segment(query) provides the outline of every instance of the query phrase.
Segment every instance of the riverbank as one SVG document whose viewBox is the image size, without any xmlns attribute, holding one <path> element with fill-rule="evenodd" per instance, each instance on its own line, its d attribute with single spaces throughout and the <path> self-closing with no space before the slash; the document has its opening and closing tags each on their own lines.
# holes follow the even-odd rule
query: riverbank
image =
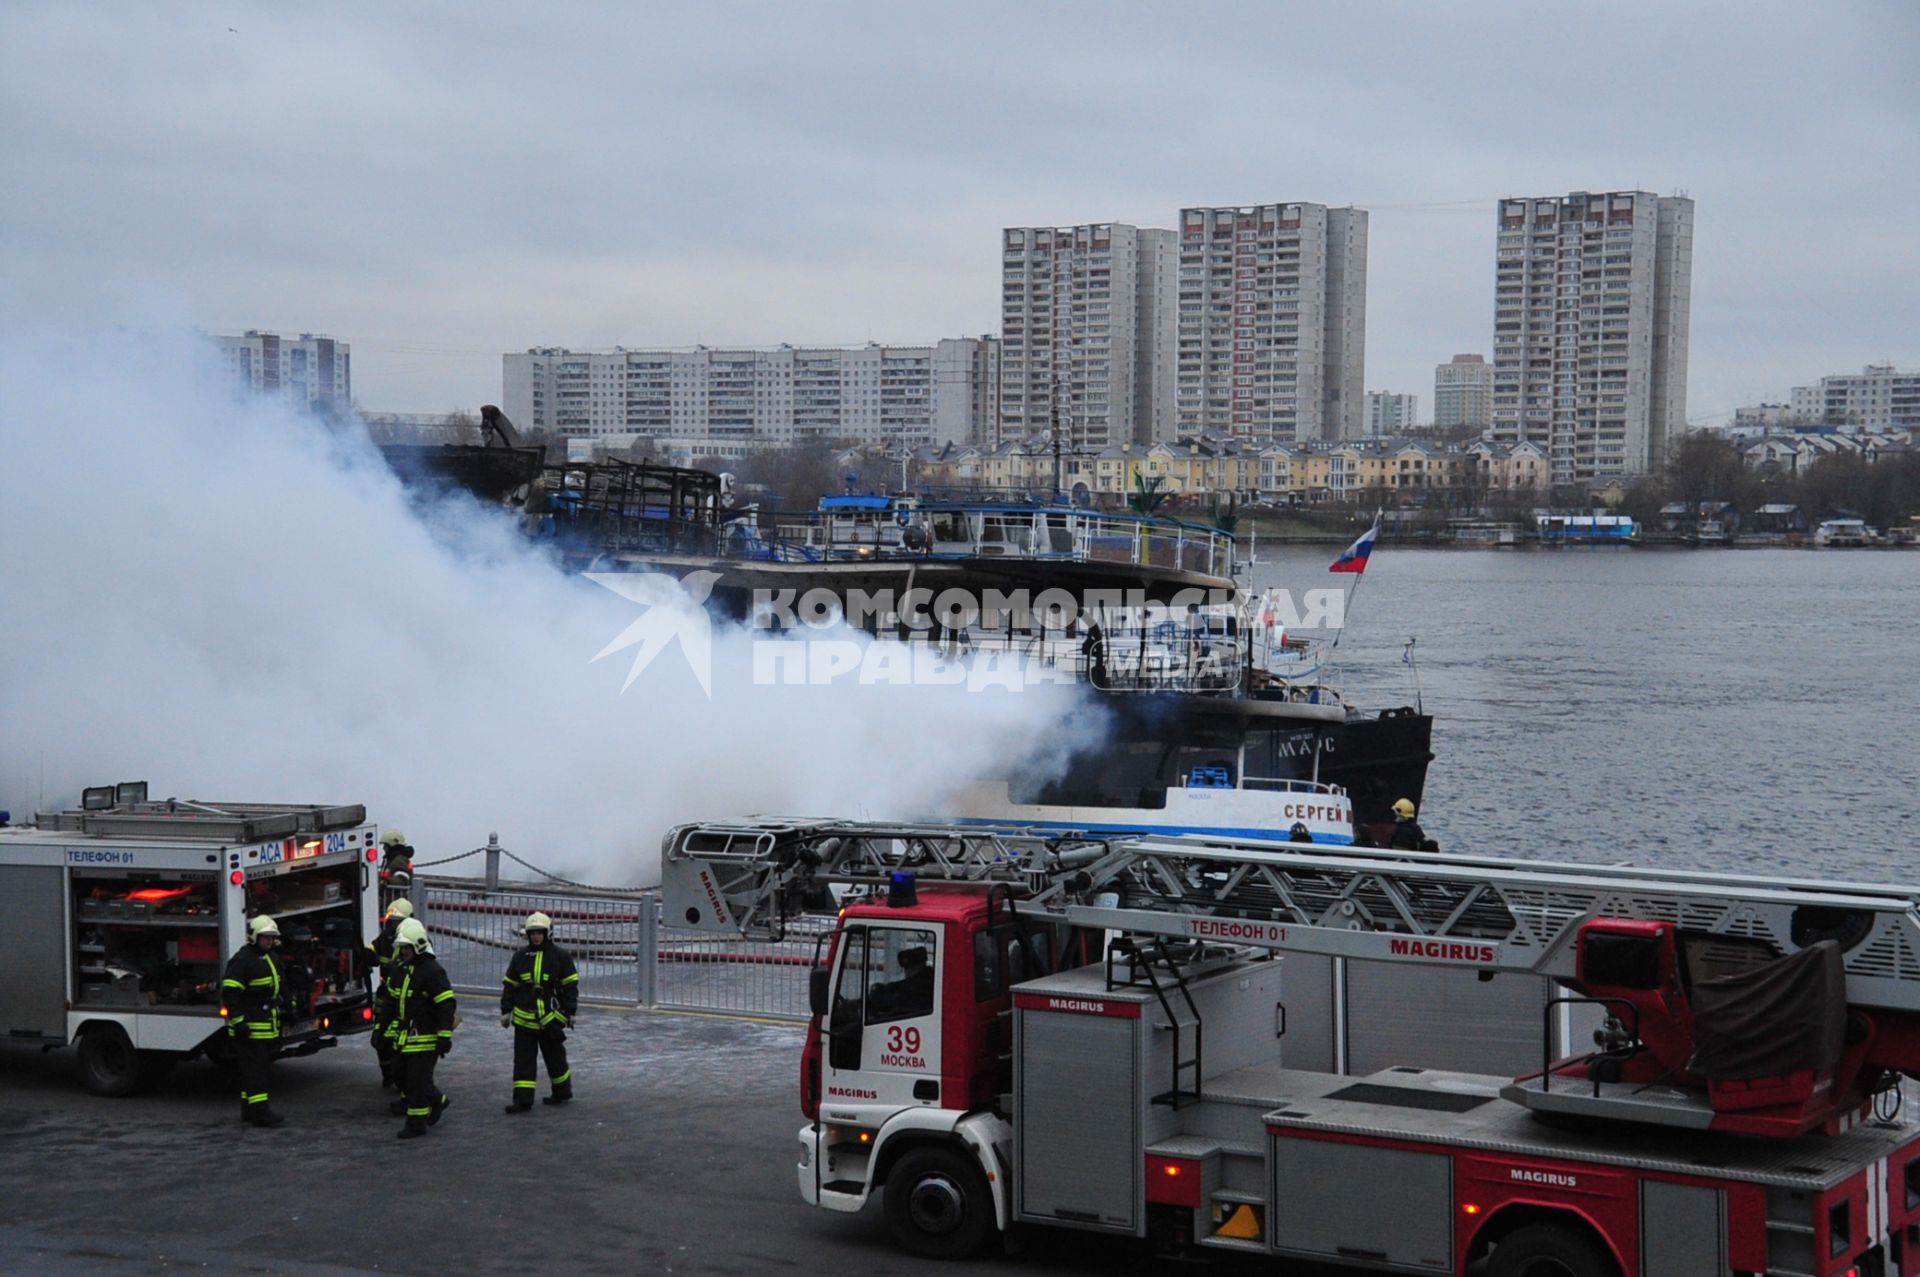
<svg viewBox="0 0 1920 1277">
<path fill-rule="evenodd" d="M 1854 546 L 1820 546 L 1810 541 L 1743 537 L 1731 541 L 1705 542 L 1653 534 L 1627 539 L 1608 539 L 1603 541 L 1545 540 L 1530 534 L 1503 541 L 1453 537 L 1445 534 L 1421 535 L 1396 534 L 1383 528 L 1378 544 L 1398 550 L 1407 549 L 1466 551 L 1516 551 L 1576 549 L 1697 550 L 1740 550 L 1905 551 L 1920 550 L 1920 543 L 1907 542 Z M 1235 531 L 1236 542 L 1242 551 L 1319 546 L 1345 547 L 1365 528 L 1348 535 L 1337 533 L 1270 534 L 1262 529 L 1255 537 L 1243 528 Z"/>
</svg>

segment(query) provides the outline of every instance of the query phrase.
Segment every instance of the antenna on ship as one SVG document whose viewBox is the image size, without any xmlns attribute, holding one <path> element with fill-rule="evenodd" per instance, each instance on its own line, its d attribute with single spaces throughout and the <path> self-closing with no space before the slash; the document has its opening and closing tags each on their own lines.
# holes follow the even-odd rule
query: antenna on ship
<svg viewBox="0 0 1920 1277">
<path fill-rule="evenodd" d="M 1060 502 L 1063 491 L 1063 459 L 1061 435 L 1061 419 L 1058 390 L 1058 386 L 1053 400 L 1050 421 L 1050 437 L 1053 465 L 1052 470 L 1053 476 L 1052 493 L 1055 504 Z"/>
</svg>

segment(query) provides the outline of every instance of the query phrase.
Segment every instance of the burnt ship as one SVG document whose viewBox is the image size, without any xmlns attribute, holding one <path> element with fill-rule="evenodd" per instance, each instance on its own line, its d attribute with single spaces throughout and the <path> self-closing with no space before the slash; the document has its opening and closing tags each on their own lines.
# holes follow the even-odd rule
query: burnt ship
<svg viewBox="0 0 1920 1277">
<path fill-rule="evenodd" d="M 732 620 L 779 629 L 768 605 L 824 589 L 837 599 L 847 625 L 962 660 L 1010 652 L 1098 692 L 1112 723 L 1104 746 L 1075 757 L 1065 774 L 1029 792 L 1018 777 L 1006 780 L 1004 802 L 969 787 L 967 817 L 998 818 L 1023 810 L 1071 808 L 1084 826 L 1100 811 L 1115 815 L 1115 827 L 1286 836 L 1292 794 L 1328 789 L 1349 805 L 1355 840 L 1385 842 L 1399 798 L 1422 805 L 1433 721 L 1418 704 L 1366 710 L 1352 705 L 1328 679 L 1318 644 L 1274 630 L 1235 578 L 1234 537 L 1217 527 L 1146 515 L 1102 511 L 1047 499 L 986 499 L 906 493 L 826 496 L 812 512 L 763 518 L 753 507 L 735 507 L 727 477 L 687 468 L 604 462 L 549 467 L 525 506 L 526 526 L 579 571 L 712 573 L 708 607 Z M 972 599 L 1018 599 L 1010 606 L 943 615 L 934 605 L 951 590 Z M 1229 808 L 1232 825 L 1151 819 L 1141 813 Z M 1275 801 L 1221 798 L 1225 791 L 1274 795 Z M 1070 608 L 1045 606 L 1064 596 Z"/>
</svg>

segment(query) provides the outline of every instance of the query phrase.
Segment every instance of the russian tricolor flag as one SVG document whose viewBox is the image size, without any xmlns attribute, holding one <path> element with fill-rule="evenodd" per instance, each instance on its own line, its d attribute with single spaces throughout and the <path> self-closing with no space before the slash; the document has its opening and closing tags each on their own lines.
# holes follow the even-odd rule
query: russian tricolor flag
<svg viewBox="0 0 1920 1277">
<path fill-rule="evenodd" d="M 1349 546 L 1345 552 L 1330 566 L 1330 572 L 1364 574 L 1379 531 L 1379 524 L 1377 518 L 1375 523 Z"/>
</svg>

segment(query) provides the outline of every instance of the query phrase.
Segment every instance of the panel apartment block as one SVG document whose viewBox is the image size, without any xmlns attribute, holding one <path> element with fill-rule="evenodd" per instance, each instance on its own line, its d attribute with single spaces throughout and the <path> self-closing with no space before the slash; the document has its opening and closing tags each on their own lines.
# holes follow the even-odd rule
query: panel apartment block
<svg viewBox="0 0 1920 1277">
<path fill-rule="evenodd" d="M 348 407 L 352 402 L 350 344 L 305 332 L 293 339 L 255 329 L 240 335 L 213 335 L 222 365 L 236 387 L 257 394 L 285 394 L 309 404 Z"/>
<path fill-rule="evenodd" d="M 1814 385 L 1791 389 L 1791 419 L 1812 424 L 1835 424 L 1852 431 L 1908 431 L 1920 429 L 1920 371 L 1900 369 L 1890 364 L 1866 365 L 1860 374 L 1830 374 Z"/>
<path fill-rule="evenodd" d="M 1437 365 L 1435 373 L 1434 426 L 1442 428 L 1463 426 L 1484 431 L 1491 423 L 1493 368 L 1480 353 L 1455 354 L 1449 363 Z"/>
<path fill-rule="evenodd" d="M 1360 437 L 1364 431 L 1364 373 L 1368 216 L 1363 210 L 1304 203 L 1234 207 L 1190 207 L 1180 213 L 1175 417 L 1179 433 L 1219 432 L 1264 441 L 1297 442 Z"/>
<path fill-rule="evenodd" d="M 1171 428 L 1171 348 L 1174 320 L 1174 234 L 1110 222 L 1076 226 L 1009 228 L 1002 233 L 1003 282 L 999 435 L 1008 440 L 1051 428 L 1057 418 L 1068 443 L 1075 448 L 1097 448 L 1159 439 Z"/>
<path fill-rule="evenodd" d="M 795 347 L 732 349 L 574 351 L 551 346 L 503 356 L 503 408 L 516 423 L 560 437 L 593 437 L 616 443 L 643 437 L 707 442 L 745 449 L 815 443 L 874 443 L 911 448 L 977 439 L 985 432 L 997 368 L 991 342 L 961 337 L 919 346 Z"/>
<path fill-rule="evenodd" d="M 1641 473 L 1665 460 L 1668 441 L 1684 433 L 1694 201 L 1684 197 L 1658 197 L 1645 192 L 1575 193 L 1562 197 L 1509 198 L 1498 203 L 1493 408 L 1488 437 L 1497 442 L 1532 441 L 1548 450 L 1554 483 L 1575 483 L 1613 475 Z"/>
</svg>

